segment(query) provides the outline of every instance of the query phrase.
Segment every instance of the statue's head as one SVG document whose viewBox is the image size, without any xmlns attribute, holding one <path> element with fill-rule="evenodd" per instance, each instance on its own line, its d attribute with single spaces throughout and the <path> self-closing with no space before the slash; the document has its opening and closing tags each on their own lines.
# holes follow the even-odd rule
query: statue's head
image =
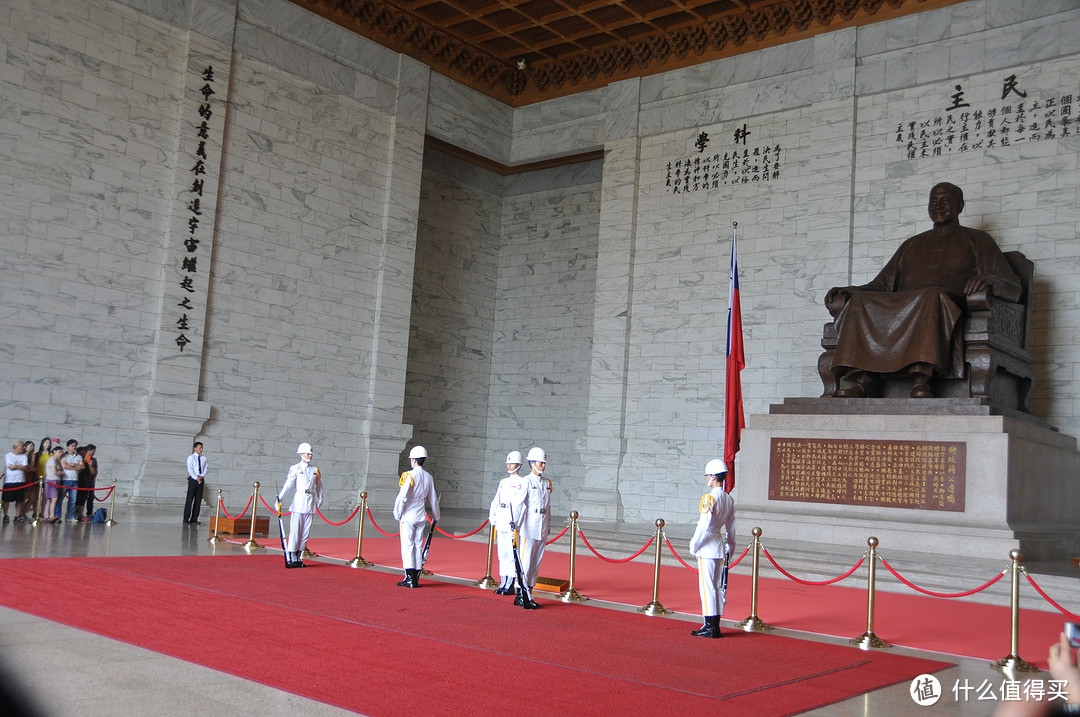
<svg viewBox="0 0 1080 717">
<path fill-rule="evenodd" d="M 947 224 L 956 220 L 962 211 L 964 206 L 963 192 L 959 187 L 947 182 L 943 182 L 934 186 L 930 193 L 928 208 L 929 216 L 935 225 Z"/>
</svg>

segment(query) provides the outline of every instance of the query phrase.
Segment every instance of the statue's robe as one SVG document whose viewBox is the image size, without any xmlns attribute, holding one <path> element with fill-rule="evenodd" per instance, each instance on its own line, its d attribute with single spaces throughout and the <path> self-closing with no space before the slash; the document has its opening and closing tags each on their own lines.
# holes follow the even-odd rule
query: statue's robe
<svg viewBox="0 0 1080 717">
<path fill-rule="evenodd" d="M 964 284 L 970 277 L 977 276 L 990 283 L 995 296 L 1007 301 L 1017 301 L 1021 292 L 1020 281 L 993 239 L 985 232 L 960 226 L 946 232 L 933 229 L 906 240 L 874 280 L 862 286 L 851 288 L 851 297 L 835 318 L 838 340 L 833 363 L 833 369 L 857 369 L 882 374 L 900 373 L 915 363 L 930 364 L 939 375 L 960 379 L 964 374 L 960 321 L 964 314 Z"/>
</svg>

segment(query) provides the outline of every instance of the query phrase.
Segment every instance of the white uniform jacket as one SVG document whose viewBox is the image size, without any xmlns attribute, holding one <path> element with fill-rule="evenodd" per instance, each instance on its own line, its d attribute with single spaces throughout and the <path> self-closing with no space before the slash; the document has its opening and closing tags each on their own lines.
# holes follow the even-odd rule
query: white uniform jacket
<svg viewBox="0 0 1080 717">
<path fill-rule="evenodd" d="M 698 558 L 711 559 L 722 559 L 724 555 L 725 534 L 729 550 L 733 552 L 735 547 L 734 532 L 735 502 L 729 494 L 724 491 L 723 487 L 716 487 L 702 497 L 699 508 L 700 516 L 696 529 L 689 546 L 691 554 Z"/>
<path fill-rule="evenodd" d="M 309 463 L 299 462 L 290 468 L 286 481 L 281 491 L 278 495 L 278 500 L 282 499 L 289 490 L 295 488 L 295 493 L 291 504 L 287 510 L 294 513 L 314 513 L 323 501 L 323 492 L 320 472 L 317 467 Z"/>
<path fill-rule="evenodd" d="M 526 497 L 528 483 L 527 479 L 514 472 L 503 478 L 500 482 L 495 495 L 491 502 L 489 510 L 489 522 L 499 531 L 508 532 L 512 530 L 510 526 L 511 521 L 516 523 L 520 522 L 520 518 L 524 513 L 523 504 Z"/>
<path fill-rule="evenodd" d="M 552 489 L 552 484 L 549 479 L 531 473 L 526 477 L 527 483 L 526 497 L 521 510 L 515 505 L 514 512 L 521 535 L 530 540 L 547 540 L 550 532 L 550 505 Z M 525 516 L 520 516 L 523 511 Z"/>
<path fill-rule="evenodd" d="M 394 513 L 395 520 L 414 523 L 425 523 L 425 501 L 429 507 L 433 520 L 438 521 L 440 517 L 438 498 L 434 486 L 433 476 L 418 465 L 411 470 L 402 473 L 399 482 L 399 491 L 394 506 Z"/>
</svg>

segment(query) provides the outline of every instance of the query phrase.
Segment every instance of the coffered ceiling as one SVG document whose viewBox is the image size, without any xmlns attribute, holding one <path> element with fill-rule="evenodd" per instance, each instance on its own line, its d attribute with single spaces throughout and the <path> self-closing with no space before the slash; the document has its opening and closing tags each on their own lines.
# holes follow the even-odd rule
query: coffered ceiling
<svg viewBox="0 0 1080 717">
<path fill-rule="evenodd" d="M 409 55 L 447 76 L 514 107 L 603 86 L 618 80 L 652 74 L 797 40 L 823 32 L 878 21 L 953 4 L 961 0 L 619 0 L 615 3 L 602 0 L 291 0 L 297 4 L 396 51 Z"/>
</svg>

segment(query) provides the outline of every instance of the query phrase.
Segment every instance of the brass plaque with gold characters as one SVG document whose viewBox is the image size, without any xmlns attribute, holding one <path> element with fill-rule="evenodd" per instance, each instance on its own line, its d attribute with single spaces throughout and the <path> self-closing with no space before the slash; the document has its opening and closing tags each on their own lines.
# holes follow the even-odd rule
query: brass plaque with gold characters
<svg viewBox="0 0 1080 717">
<path fill-rule="evenodd" d="M 774 438 L 771 443 L 769 499 L 774 500 L 964 512 L 966 443 L 960 442 Z"/>
</svg>

